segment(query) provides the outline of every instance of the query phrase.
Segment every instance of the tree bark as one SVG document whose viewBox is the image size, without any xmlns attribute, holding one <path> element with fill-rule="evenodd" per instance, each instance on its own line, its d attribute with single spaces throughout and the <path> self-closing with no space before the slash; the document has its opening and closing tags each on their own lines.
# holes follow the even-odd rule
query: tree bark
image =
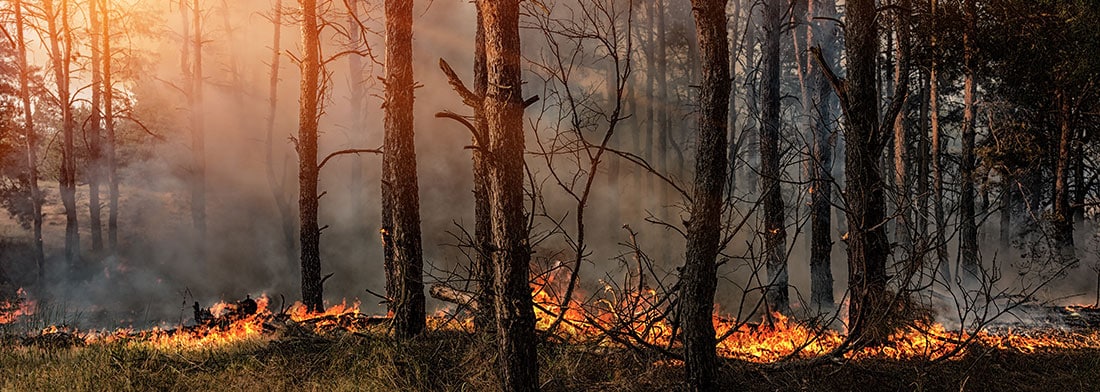
<svg viewBox="0 0 1100 392">
<path fill-rule="evenodd" d="M 727 117 L 730 83 L 728 38 L 726 28 L 726 1 L 704 0 L 693 0 L 692 5 L 703 67 L 700 95 L 700 124 L 697 139 L 698 150 L 696 155 L 694 189 L 691 210 L 691 217 L 687 230 L 686 262 L 681 275 L 681 308 L 688 389 L 698 391 L 717 390 L 717 373 L 716 340 L 712 314 L 717 283 L 717 257 L 720 250 L 721 222 L 723 190 L 726 180 Z"/>
<path fill-rule="evenodd" d="M 32 208 L 32 228 L 33 232 L 32 243 L 32 256 L 35 264 L 38 284 L 45 284 L 45 261 L 43 248 L 42 229 L 43 222 L 42 209 L 43 199 L 39 184 L 39 176 L 37 150 L 38 137 L 34 122 L 29 82 L 30 69 L 28 65 L 22 0 L 13 0 L 12 6 L 14 10 L 15 22 L 17 53 L 19 65 L 19 73 L 20 95 L 24 119 L 24 128 L 26 155 L 28 167 L 28 183 L 30 190 L 30 201 Z"/>
<path fill-rule="evenodd" d="M 47 31 L 57 90 L 57 98 L 62 118 L 62 162 L 60 170 L 59 183 L 61 198 L 65 209 L 66 221 L 65 253 L 68 268 L 74 268 L 79 261 L 80 255 L 80 246 L 75 195 L 75 172 L 74 123 L 70 99 L 70 81 L 69 77 L 72 52 L 71 30 L 69 24 L 68 0 L 61 0 L 59 11 L 52 0 L 43 0 L 43 8 L 47 21 Z M 61 26 L 58 26 L 58 18 L 61 18 Z"/>
<path fill-rule="evenodd" d="M 101 125 L 102 121 L 101 108 L 103 90 L 101 64 L 101 31 L 99 5 L 99 0 L 88 0 L 88 6 L 89 10 L 88 17 L 90 24 L 90 39 L 89 43 L 92 79 L 91 84 L 91 110 L 89 122 L 90 128 L 87 135 L 89 151 L 89 157 L 87 173 L 89 192 L 90 231 L 93 251 L 98 252 L 103 249 L 100 190 L 103 169 L 102 164 L 102 149 L 101 144 L 102 132 Z"/>
<path fill-rule="evenodd" d="M 394 289 L 388 306 L 394 315 L 394 330 L 397 337 L 406 338 L 419 334 L 426 326 L 418 187 L 413 124 L 414 87 L 412 57 L 412 0 L 385 0 L 386 48 L 385 133 L 383 165 L 387 166 L 389 177 L 382 180 L 389 183 L 391 200 L 387 203 L 393 210 L 388 214 L 391 218 L 393 255 L 392 285 Z"/>
<path fill-rule="evenodd" d="M 107 170 L 109 201 L 108 230 L 108 247 L 111 253 L 118 253 L 118 221 L 120 192 L 119 187 L 117 149 L 114 114 L 112 73 L 113 59 L 111 47 L 110 0 L 103 0 L 103 5 L 101 9 L 103 64 L 102 68 L 103 96 L 103 109 L 106 140 Z"/>
<path fill-rule="evenodd" d="M 964 89 L 964 105 L 962 129 L 962 146 L 960 168 L 960 231 L 959 248 L 960 266 L 966 278 L 973 281 L 980 278 L 980 270 L 977 245 L 977 226 L 975 220 L 975 187 L 974 183 L 977 179 L 974 172 L 975 164 L 975 97 L 976 89 L 975 80 L 974 47 L 976 28 L 976 0 L 966 0 L 964 7 L 966 22 L 964 37 L 964 59 L 963 70 L 965 74 Z"/>
<path fill-rule="evenodd" d="M 530 250 L 524 204 L 524 146 L 521 50 L 519 30 L 519 0 L 478 0 L 477 4 L 484 18 L 487 77 L 487 89 L 483 105 L 483 111 L 489 136 L 489 176 L 491 216 L 494 247 L 493 260 L 495 276 L 494 285 L 499 355 L 498 359 L 501 370 L 502 391 L 535 391 L 539 389 L 534 316 L 529 277 Z"/>
<path fill-rule="evenodd" d="M 1053 203 L 1054 207 L 1052 220 L 1054 228 L 1054 240 L 1060 261 L 1068 265 L 1077 261 L 1074 248 L 1072 212 L 1069 201 L 1070 197 L 1068 184 L 1069 168 L 1069 161 L 1071 154 L 1072 135 L 1070 99 L 1064 91 L 1060 89 L 1056 94 L 1058 107 L 1059 134 L 1058 153 L 1056 160 L 1056 166 Z"/>
<path fill-rule="evenodd" d="M 294 218 L 290 199 L 285 190 L 285 182 L 281 182 L 275 170 L 274 149 L 275 118 L 278 110 L 278 88 L 281 63 L 282 0 L 276 0 L 272 20 L 273 26 L 272 53 L 269 72 L 268 111 L 266 121 L 265 144 L 265 167 L 269 187 L 280 217 L 283 239 L 283 249 L 288 265 L 293 265 L 298 257 L 295 242 Z"/>
<path fill-rule="evenodd" d="M 764 60 L 762 101 L 764 107 L 760 137 L 761 175 L 761 186 L 764 214 L 764 255 L 768 278 L 766 296 L 770 311 L 787 312 L 790 306 L 788 288 L 789 279 L 786 258 L 786 239 L 784 209 L 780 184 L 781 177 L 779 141 L 780 137 L 780 55 L 781 15 L 784 11 L 780 0 L 766 0 L 764 7 L 764 38 L 763 54 Z"/>
<path fill-rule="evenodd" d="M 319 249 L 320 231 L 318 227 L 319 198 L 317 193 L 319 168 L 318 163 L 318 128 L 320 85 L 319 78 L 321 70 L 318 9 L 316 0 L 298 0 L 302 13 L 301 31 L 303 46 L 302 58 L 299 66 L 301 75 L 299 105 L 299 129 L 297 150 L 299 159 L 299 190 L 301 286 L 303 302 L 310 311 L 317 312 L 323 311 L 323 292 Z"/>
<path fill-rule="evenodd" d="M 814 309 L 821 311 L 831 310 L 835 305 L 831 267 L 832 237 L 832 177 L 833 163 L 832 138 L 833 133 L 835 93 L 829 89 L 828 82 L 822 70 L 812 68 L 814 63 L 808 63 L 808 87 L 812 97 L 810 101 L 810 123 L 813 143 L 811 157 L 811 249 L 810 262 L 811 284 L 811 303 Z M 836 0 L 810 0 L 808 13 L 811 17 L 807 47 L 818 47 L 826 64 L 820 66 L 835 66 L 838 62 L 838 52 L 836 48 L 838 33 L 836 22 L 828 19 L 836 17 Z"/>
<path fill-rule="evenodd" d="M 852 0 L 847 3 L 845 38 L 848 63 L 845 112 L 846 166 L 847 181 L 845 194 L 847 204 L 850 307 L 849 312 L 850 335 L 857 342 L 865 343 L 879 340 L 886 337 L 885 323 L 889 314 L 886 268 L 889 248 L 885 227 L 885 183 L 880 165 L 885 139 L 879 126 L 878 107 L 879 98 L 876 86 L 877 60 L 879 37 L 874 0 Z"/>
<path fill-rule="evenodd" d="M 490 147 L 479 145 L 477 140 L 489 140 L 488 129 L 482 107 L 475 108 L 475 132 L 480 133 L 471 140 L 478 148 L 472 151 L 472 160 L 475 203 L 475 244 L 476 248 L 474 272 L 476 279 L 476 301 L 482 305 L 476 312 L 474 322 L 479 331 L 492 331 L 495 326 L 495 299 L 493 287 L 494 275 L 492 256 L 493 241 L 489 181 L 489 162 L 486 149 Z M 478 6 L 474 60 L 474 93 L 483 100 L 488 89 L 488 76 L 485 37 L 485 23 L 482 9 Z"/>
<path fill-rule="evenodd" d="M 886 119 L 893 125 L 894 184 L 897 199 L 896 238 L 903 253 L 898 255 L 898 259 L 906 261 L 906 279 L 918 273 L 916 261 L 912 258 L 914 254 L 911 216 L 912 212 L 912 200 L 910 196 L 910 143 L 908 121 L 910 65 L 909 59 L 911 50 L 910 33 L 910 18 L 911 8 L 910 0 L 899 0 L 895 11 L 894 28 L 896 39 L 894 77 L 895 94 L 900 100 L 900 110 L 895 117 Z"/>
<path fill-rule="evenodd" d="M 942 151 L 944 144 L 941 133 L 939 107 L 939 63 L 937 23 L 938 5 L 938 0 L 931 0 L 931 14 L 932 26 L 930 40 L 931 64 L 930 68 L 929 83 L 930 93 L 929 102 L 931 137 L 931 159 L 933 178 L 933 217 L 935 225 L 935 233 L 933 245 L 936 249 L 936 276 L 942 285 L 949 285 L 951 280 L 950 265 L 948 258 L 946 239 L 946 221 L 943 197 L 944 188 Z"/>
</svg>

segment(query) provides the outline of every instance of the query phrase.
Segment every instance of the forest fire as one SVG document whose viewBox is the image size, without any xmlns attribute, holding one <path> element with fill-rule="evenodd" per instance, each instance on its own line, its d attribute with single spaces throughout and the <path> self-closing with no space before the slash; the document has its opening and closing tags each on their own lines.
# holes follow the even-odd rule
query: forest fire
<svg viewBox="0 0 1100 392">
<path fill-rule="evenodd" d="M 21 288 L 17 290 L 15 299 L 7 302 L 0 302 L 0 325 L 8 324 L 12 323 L 25 316 L 29 316 L 34 314 L 36 310 L 36 301 L 26 298 L 26 294 L 24 289 Z"/>
</svg>

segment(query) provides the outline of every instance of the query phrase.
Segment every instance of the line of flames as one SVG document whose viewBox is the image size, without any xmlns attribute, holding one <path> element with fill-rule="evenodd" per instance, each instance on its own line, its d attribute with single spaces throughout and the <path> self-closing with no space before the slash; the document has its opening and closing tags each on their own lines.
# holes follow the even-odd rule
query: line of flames
<svg viewBox="0 0 1100 392">
<path fill-rule="evenodd" d="M 616 346 L 627 344 L 641 344 L 656 348 L 676 349 L 671 324 L 654 310 L 652 305 L 657 299 L 654 291 L 650 290 L 639 294 L 625 295 L 616 302 L 606 299 L 597 300 L 594 306 L 585 306 L 574 299 L 564 311 L 565 316 L 553 333 L 568 342 Z M 911 327 L 892 336 L 888 345 L 866 348 L 846 355 L 851 358 L 882 358 L 899 359 L 934 358 L 956 350 L 962 341 L 971 340 L 985 346 L 1029 352 L 1046 349 L 1087 347 L 1100 349 L 1100 331 L 1089 334 L 1060 333 L 1052 330 L 1033 335 L 1020 330 L 997 333 L 979 332 L 975 335 L 965 335 L 932 323 Z M 790 319 L 780 314 L 772 314 L 770 323 L 758 324 L 742 323 L 716 313 L 714 321 L 717 336 L 725 337 L 718 342 L 718 354 L 723 357 L 763 363 L 792 358 L 808 358 L 827 354 L 840 345 L 845 338 L 840 332 L 825 328 L 815 328 Z M 265 324 L 275 316 L 269 308 L 270 299 L 264 294 L 256 299 L 257 310 L 255 314 L 237 319 L 228 325 L 193 328 L 159 328 L 143 331 L 125 329 L 108 332 L 72 332 L 89 343 L 127 341 L 162 348 L 208 348 L 249 340 L 261 339 L 265 334 Z M 552 326 L 563 309 L 554 292 L 552 279 L 540 279 L 532 286 L 537 328 L 544 331 Z M 359 302 L 342 302 L 319 313 L 310 313 L 304 305 L 296 303 L 282 313 L 293 322 L 360 315 Z M 472 330 L 472 318 L 443 309 L 430 317 L 429 326 L 438 329 Z M 236 304 L 221 302 L 210 309 L 216 317 L 232 311 Z M 58 327 L 49 327 L 42 334 L 60 332 Z M 312 324 L 316 328 L 332 325 L 332 321 Z M 347 332 L 360 332 L 355 327 L 340 326 Z M 0 319 L 9 322 L 19 316 L 12 314 Z"/>
</svg>

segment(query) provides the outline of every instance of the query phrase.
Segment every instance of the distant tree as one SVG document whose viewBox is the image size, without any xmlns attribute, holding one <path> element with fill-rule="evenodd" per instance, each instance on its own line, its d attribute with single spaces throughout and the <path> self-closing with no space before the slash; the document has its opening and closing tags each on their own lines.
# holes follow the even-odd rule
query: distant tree
<svg viewBox="0 0 1100 392">
<path fill-rule="evenodd" d="M 45 262 L 42 231 L 43 220 L 42 213 L 43 196 L 39 187 L 38 150 L 38 133 L 35 127 L 31 96 L 30 81 L 31 70 L 27 60 L 28 54 L 26 44 L 25 30 L 24 7 L 22 0 L 13 0 L 12 5 L 14 10 L 16 42 L 16 54 L 18 61 L 19 83 L 19 93 L 22 109 L 28 177 L 29 195 L 32 218 L 32 244 L 33 258 L 36 268 L 37 277 L 40 284 L 45 282 Z"/>
<path fill-rule="evenodd" d="M 771 311 L 787 312 L 790 307 L 788 288 L 789 283 L 786 252 L 786 238 L 784 206 L 781 189 L 780 150 L 779 145 L 781 120 L 780 115 L 780 57 L 781 15 L 787 7 L 781 7 L 781 0 L 767 0 L 764 4 L 763 31 L 764 29 L 763 58 L 762 102 L 764 107 L 760 132 L 761 181 L 761 190 L 763 195 L 764 231 L 763 236 L 765 240 L 764 253 L 768 282 L 766 291 L 767 303 Z"/>
<path fill-rule="evenodd" d="M 76 190 L 75 177 L 75 152 L 74 135 L 75 123 L 73 118 L 70 85 L 70 72 L 72 61 L 72 32 L 70 26 L 69 0 L 60 0 L 60 4 L 55 4 L 54 0 L 43 0 L 42 7 L 47 25 L 44 39 L 48 42 L 50 59 L 54 73 L 54 80 L 57 94 L 56 99 L 62 116 L 62 160 L 59 179 L 62 201 L 65 208 L 66 220 L 65 253 L 69 269 L 75 267 L 80 258 L 80 242 L 75 195 Z"/>
</svg>

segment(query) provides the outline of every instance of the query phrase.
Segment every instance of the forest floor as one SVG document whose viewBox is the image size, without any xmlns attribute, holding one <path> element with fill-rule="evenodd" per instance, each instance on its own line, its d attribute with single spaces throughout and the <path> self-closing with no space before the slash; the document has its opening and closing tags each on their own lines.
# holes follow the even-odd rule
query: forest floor
<svg viewBox="0 0 1100 392">
<path fill-rule="evenodd" d="M 306 391 L 494 391 L 493 345 L 476 336 L 457 332 L 432 332 L 407 342 L 399 342 L 384 335 L 348 334 L 338 337 L 257 338 L 200 349 L 155 347 L 137 342 L 94 343 L 83 347 L 46 348 L 7 343 L 0 345 L 0 390 L 98 390 L 219 391 L 223 390 Z M 720 383 L 729 390 L 768 391 L 1100 391 L 1100 349 L 1047 350 L 1029 353 L 976 347 L 962 357 L 937 363 L 867 359 L 850 361 L 788 362 L 766 365 L 729 361 L 724 364 Z M 544 343 L 540 348 L 540 373 L 545 391 L 665 391 L 681 389 L 682 365 L 628 350 Z"/>
</svg>

